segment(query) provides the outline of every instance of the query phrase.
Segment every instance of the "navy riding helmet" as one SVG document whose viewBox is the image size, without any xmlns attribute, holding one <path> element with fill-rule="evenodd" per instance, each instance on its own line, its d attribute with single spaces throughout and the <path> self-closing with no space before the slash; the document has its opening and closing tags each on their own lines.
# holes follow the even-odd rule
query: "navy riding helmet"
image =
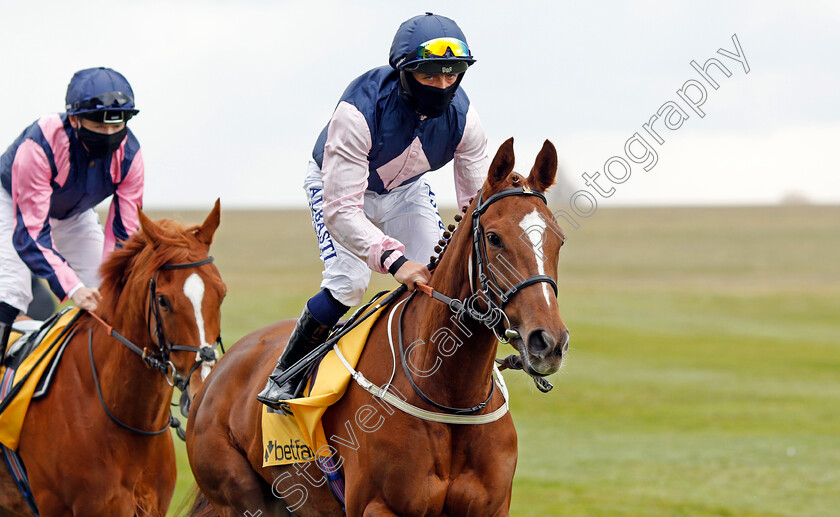
<svg viewBox="0 0 840 517">
<path fill-rule="evenodd" d="M 68 85 L 66 96 L 66 111 L 68 115 L 78 115 L 98 122 L 109 123 L 125 122 L 138 113 L 135 104 L 133 91 L 129 83 L 123 75 L 113 69 L 102 67 L 81 70 L 75 73 Z"/>
<path fill-rule="evenodd" d="M 404 22 L 399 28 L 392 43 L 389 59 L 390 65 L 399 72 L 401 89 L 400 96 L 412 109 L 421 115 L 432 118 L 440 117 L 448 110 L 468 67 L 475 62 L 462 31 L 454 21 L 446 17 L 427 12 L 426 15 L 416 16 Z M 413 74 L 458 74 L 454 83 L 444 88 L 433 85 L 422 84 Z"/>
<path fill-rule="evenodd" d="M 390 50 L 389 63 L 396 70 L 403 71 L 442 74 L 440 73 L 461 73 L 466 71 L 475 61 L 467 44 L 466 38 L 456 22 L 446 17 L 427 12 L 426 14 L 414 17 L 402 23 L 396 33 Z"/>
</svg>

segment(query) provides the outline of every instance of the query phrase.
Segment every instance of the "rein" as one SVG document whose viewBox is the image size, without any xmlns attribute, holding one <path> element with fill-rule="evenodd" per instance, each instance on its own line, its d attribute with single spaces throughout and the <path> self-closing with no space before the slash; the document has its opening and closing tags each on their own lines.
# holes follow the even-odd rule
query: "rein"
<svg viewBox="0 0 840 517">
<path fill-rule="evenodd" d="M 452 414 L 464 415 L 465 414 L 474 414 L 486 407 L 495 392 L 495 384 L 491 378 L 490 383 L 490 392 L 486 400 L 470 408 L 454 408 L 440 404 L 430 399 L 417 385 L 409 371 L 406 360 L 406 354 L 404 350 L 403 331 L 403 320 L 405 308 L 413 297 L 415 293 L 412 293 L 399 315 L 398 326 L 398 340 L 401 363 L 404 371 L 413 389 L 418 396 L 427 403 L 439 409 Z"/>
<path fill-rule="evenodd" d="M 155 329 L 152 337 L 159 350 L 157 354 L 150 354 L 146 348 L 141 348 L 115 330 L 100 317 L 93 312 L 87 311 L 106 331 L 108 335 L 114 338 L 140 357 L 151 368 L 163 374 L 167 383 L 183 392 L 187 391 L 192 375 L 202 364 L 216 362 L 215 345 L 219 345 L 224 352 L 221 336 L 218 337 L 214 346 L 204 346 L 198 347 L 172 344 L 169 340 L 160 313 L 160 308 L 156 294 L 156 285 L 154 274 L 150 280 L 149 295 L 149 305 L 147 311 L 147 328 L 151 328 L 151 315 L 155 316 Z M 170 413 L 168 422 L 161 430 L 149 431 L 134 428 L 118 420 L 106 406 L 101 390 L 93 358 L 92 328 L 89 332 L 89 353 L 94 381 L 98 397 L 104 410 L 111 420 L 124 429 L 146 436 L 153 436 L 161 434 L 171 427 L 176 428 L 178 436 L 184 439 L 185 434 L 181 428 L 181 422 Z M 179 351 L 197 352 L 197 359 L 185 378 L 179 374 L 170 359 L 170 353 Z M 158 270 L 176 270 L 197 267 L 213 262 L 214 258 L 210 256 L 204 259 L 192 262 L 176 264 L 165 264 Z M 182 415 L 184 411 L 185 398 L 181 396 Z M 189 401 L 187 396 L 187 407 Z"/>
<path fill-rule="evenodd" d="M 171 427 L 179 427 L 180 423 L 170 413 L 168 422 L 161 429 L 153 431 L 148 431 L 135 428 L 124 423 L 114 416 L 105 403 L 102 393 L 93 357 L 92 338 L 92 328 L 89 332 L 89 341 L 88 346 L 94 383 L 98 397 L 103 408 L 108 417 L 122 428 L 144 436 L 154 436 L 159 435 L 166 431 Z"/>
</svg>

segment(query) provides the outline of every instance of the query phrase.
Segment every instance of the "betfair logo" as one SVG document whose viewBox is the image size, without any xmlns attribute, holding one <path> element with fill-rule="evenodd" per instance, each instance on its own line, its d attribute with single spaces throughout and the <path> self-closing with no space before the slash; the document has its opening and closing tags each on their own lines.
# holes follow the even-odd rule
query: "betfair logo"
<svg viewBox="0 0 840 517">
<path fill-rule="evenodd" d="M 266 462 L 273 455 L 274 461 L 309 461 L 315 458 L 309 446 L 300 442 L 300 440 L 293 440 L 289 439 L 289 444 L 284 445 L 277 441 L 272 440 L 268 442 L 264 454 Z"/>
</svg>

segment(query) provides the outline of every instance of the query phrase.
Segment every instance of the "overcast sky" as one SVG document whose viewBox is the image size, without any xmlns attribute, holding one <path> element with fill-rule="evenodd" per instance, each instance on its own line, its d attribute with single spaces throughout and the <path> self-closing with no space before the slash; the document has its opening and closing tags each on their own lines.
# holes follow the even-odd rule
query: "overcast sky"
<svg viewBox="0 0 840 517">
<path fill-rule="evenodd" d="M 27 2 L 0 0 L 0 147 L 8 146 L 24 127 L 45 113 L 63 111 L 66 84 L 77 69 L 105 65 L 121 71 L 133 85 L 140 114 L 129 124 L 142 144 L 146 166 L 146 207 L 207 207 L 220 196 L 224 207 L 306 207 L 301 182 L 314 143 L 347 84 L 366 69 L 386 64 L 392 36 L 402 20 L 429 10 L 457 20 L 478 60 L 462 83 L 480 115 L 489 138 L 490 154 L 508 137 L 514 136 L 519 170 L 527 173 L 544 138 L 556 144 L 565 181 L 553 202 L 586 201 L 585 191 L 600 205 L 774 203 L 792 195 L 823 203 L 840 203 L 840 168 L 834 151 L 840 144 L 840 2 L 590 2 L 526 1 L 394 2 L 283 1 L 189 2 L 56 1 Z M 649 170 L 629 160 L 624 143 L 638 131 L 656 153 L 658 162 Z M 689 79 L 705 87 L 707 97 L 698 116 L 677 93 Z M 651 118 L 671 100 L 689 117 L 673 131 Z M 443 203 L 454 202 L 451 167 L 428 175 Z M 689 63 L 694 60 L 701 65 L 714 56 L 732 73 L 728 78 L 715 67 L 709 72 L 720 88 L 714 90 Z M 718 51 L 737 52 L 731 36 L 736 34 L 749 68 Z M 629 173 L 612 161 L 613 182 L 604 176 L 604 164 L 614 156 L 631 165 Z M 595 182 L 608 197 L 584 183 L 583 174 L 601 174 Z M 647 122 L 662 139 L 660 143 L 642 127 Z M 629 148 L 640 154 L 641 143 Z"/>
</svg>

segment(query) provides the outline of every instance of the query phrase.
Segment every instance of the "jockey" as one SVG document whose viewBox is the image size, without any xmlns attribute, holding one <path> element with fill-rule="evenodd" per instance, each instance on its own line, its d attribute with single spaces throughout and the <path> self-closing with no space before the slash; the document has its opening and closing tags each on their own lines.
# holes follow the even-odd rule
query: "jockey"
<svg viewBox="0 0 840 517">
<path fill-rule="evenodd" d="M 123 75 L 109 68 L 92 68 L 76 72 L 69 83 L 66 94 L 66 113 L 46 115 L 25 129 L 0 158 L 0 333 L 0 361 L 4 355 L 11 324 L 20 311 L 25 311 L 32 298 L 31 274 L 44 278 L 59 300 L 70 299 L 82 309 L 95 310 L 100 300 L 98 269 L 103 259 L 139 227 L 137 207 L 142 205 L 144 170 L 139 143 L 127 126 L 127 121 L 137 113 L 132 88 Z M 104 232 L 94 207 L 112 194 L 113 198 Z"/>
<path fill-rule="evenodd" d="M 288 368 L 325 340 L 331 328 L 350 307 L 361 304 L 372 271 L 391 274 L 412 291 L 416 282 L 428 282 L 431 276 L 426 266 L 444 230 L 433 192 L 421 176 L 454 160 L 454 179 L 459 206 L 466 206 L 484 182 L 489 166 L 485 134 L 475 110 L 460 85 L 467 68 L 475 61 L 460 27 L 450 18 L 428 13 L 408 19 L 398 29 L 390 50 L 389 65 L 370 70 L 353 81 L 344 92 L 330 120 L 316 142 L 304 184 L 324 266 L 320 292 L 308 300 L 287 345 L 258 400 L 275 409 L 283 407 L 281 401 L 296 397 L 297 378 L 279 386 L 277 379 Z"/>
</svg>

